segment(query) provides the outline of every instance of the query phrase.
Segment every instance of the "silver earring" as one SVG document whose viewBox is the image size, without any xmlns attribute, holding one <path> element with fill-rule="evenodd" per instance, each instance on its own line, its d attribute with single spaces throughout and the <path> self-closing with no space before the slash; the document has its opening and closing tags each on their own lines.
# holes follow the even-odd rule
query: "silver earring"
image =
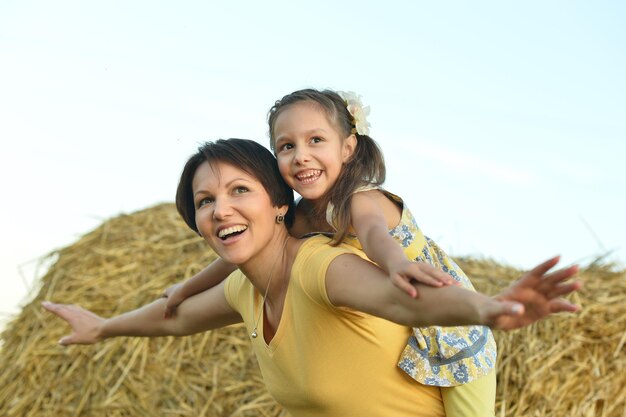
<svg viewBox="0 0 626 417">
<path fill-rule="evenodd" d="M 284 215 L 281 213 L 279 213 L 276 217 L 276 223 L 279 224 L 283 223 L 284 219 Z"/>
</svg>

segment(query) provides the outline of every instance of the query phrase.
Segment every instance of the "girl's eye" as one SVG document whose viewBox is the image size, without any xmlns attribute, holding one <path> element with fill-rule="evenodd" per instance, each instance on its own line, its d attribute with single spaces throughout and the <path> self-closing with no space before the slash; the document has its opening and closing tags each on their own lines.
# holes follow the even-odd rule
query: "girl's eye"
<svg viewBox="0 0 626 417">
<path fill-rule="evenodd" d="M 318 143 L 322 142 L 322 138 L 318 137 L 312 137 L 311 140 L 312 143 Z"/>
<path fill-rule="evenodd" d="M 248 188 L 247 188 L 243 186 L 239 186 L 235 188 L 234 191 L 235 194 L 241 194 L 245 193 L 249 191 Z"/>
<path fill-rule="evenodd" d="M 293 147 L 293 145 L 289 143 L 285 143 L 285 144 L 280 145 L 279 150 L 279 152 L 292 149 Z"/>
<path fill-rule="evenodd" d="M 213 198 L 209 197 L 204 197 L 206 198 L 202 198 L 199 202 L 198 200 L 197 207 L 199 208 L 204 206 L 205 205 L 210 204 L 213 202 Z"/>
</svg>

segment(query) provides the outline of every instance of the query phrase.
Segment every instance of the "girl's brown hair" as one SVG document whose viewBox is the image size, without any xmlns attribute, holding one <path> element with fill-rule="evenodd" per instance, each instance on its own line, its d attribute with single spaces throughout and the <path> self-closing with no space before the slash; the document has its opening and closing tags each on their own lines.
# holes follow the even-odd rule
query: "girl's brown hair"
<svg viewBox="0 0 626 417">
<path fill-rule="evenodd" d="M 337 246 L 346 236 L 351 223 L 350 212 L 353 192 L 364 185 L 372 185 L 379 186 L 384 183 L 386 174 L 385 164 L 382 152 L 375 141 L 369 136 L 355 133 L 357 144 L 353 155 L 343 166 L 336 182 L 316 206 L 320 208 L 314 215 L 325 219 L 325 209 L 330 202 L 334 207 L 333 226 L 337 229 L 332 244 Z M 351 136 L 354 126 L 354 119 L 348 110 L 345 102 L 337 92 L 329 90 L 302 89 L 287 95 L 275 102 L 268 114 L 268 118 L 270 141 L 270 147 L 275 152 L 275 140 L 274 129 L 277 118 L 283 110 L 294 104 L 301 102 L 309 102 L 316 103 L 326 114 L 329 120 L 345 138 Z"/>
</svg>

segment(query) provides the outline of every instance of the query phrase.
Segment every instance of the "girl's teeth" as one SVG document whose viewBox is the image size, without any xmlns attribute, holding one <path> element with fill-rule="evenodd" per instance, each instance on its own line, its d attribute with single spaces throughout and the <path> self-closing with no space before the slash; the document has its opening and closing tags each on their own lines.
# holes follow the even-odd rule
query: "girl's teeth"
<svg viewBox="0 0 626 417">
<path fill-rule="evenodd" d="M 307 183 L 314 181 L 315 179 L 321 175 L 321 171 L 320 170 L 317 170 L 313 171 L 309 171 L 303 174 L 297 176 L 298 180 L 302 182 Z"/>
</svg>

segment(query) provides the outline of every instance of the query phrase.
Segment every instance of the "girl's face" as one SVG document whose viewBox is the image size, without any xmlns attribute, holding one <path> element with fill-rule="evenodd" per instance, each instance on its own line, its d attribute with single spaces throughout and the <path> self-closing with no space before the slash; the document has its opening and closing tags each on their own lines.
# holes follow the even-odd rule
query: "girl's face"
<svg viewBox="0 0 626 417">
<path fill-rule="evenodd" d="M 243 264 L 267 247 L 272 240 L 278 227 L 275 220 L 277 214 L 286 212 L 286 207 L 281 208 L 273 206 L 269 195 L 263 186 L 255 177 L 232 165 L 221 162 L 211 164 L 204 162 L 197 169 L 193 177 L 192 186 L 194 198 L 196 224 L 201 235 L 218 255 L 228 262 L 239 265 Z"/>
<path fill-rule="evenodd" d="M 325 195 L 335 183 L 339 176 L 343 165 L 352 155 L 356 146 L 356 138 L 353 134 L 346 138 L 328 118 L 325 112 L 317 103 L 304 101 L 291 105 L 282 111 L 276 119 L 274 128 L 276 156 L 280 172 L 288 185 L 305 199 L 313 201 L 318 199 Z"/>
</svg>

